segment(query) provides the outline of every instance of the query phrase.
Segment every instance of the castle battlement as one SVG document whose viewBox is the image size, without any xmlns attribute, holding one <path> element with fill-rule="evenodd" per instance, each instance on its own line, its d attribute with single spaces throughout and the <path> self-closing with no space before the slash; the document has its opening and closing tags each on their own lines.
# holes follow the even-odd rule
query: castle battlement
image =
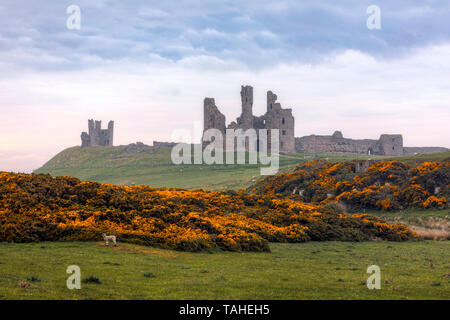
<svg viewBox="0 0 450 320">
<path fill-rule="evenodd" d="M 113 146 L 113 141 L 114 121 L 109 121 L 107 129 L 101 129 L 101 121 L 90 119 L 88 122 L 88 132 L 81 132 L 82 147 L 95 146 Z"/>
</svg>

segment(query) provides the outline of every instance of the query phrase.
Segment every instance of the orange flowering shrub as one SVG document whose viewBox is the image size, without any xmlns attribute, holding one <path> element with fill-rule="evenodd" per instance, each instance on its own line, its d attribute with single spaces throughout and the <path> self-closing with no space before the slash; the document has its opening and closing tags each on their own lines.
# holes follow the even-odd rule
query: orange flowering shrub
<svg viewBox="0 0 450 320">
<path fill-rule="evenodd" d="M 354 210 L 365 209 L 396 210 L 409 207 L 435 207 L 442 208 L 446 206 L 450 190 L 450 160 L 442 161 L 425 162 L 415 166 L 398 161 L 377 161 L 371 164 L 365 173 L 356 173 L 357 161 L 332 163 L 324 160 L 315 160 L 300 165 L 292 172 L 269 177 L 252 186 L 249 190 L 259 194 L 265 194 L 274 196 L 279 194 L 303 201 L 317 203 L 341 202 Z"/>
<path fill-rule="evenodd" d="M 357 217 L 345 216 L 322 204 L 313 204 L 271 194 L 254 194 L 243 191 L 208 192 L 200 190 L 192 190 L 157 188 L 146 186 L 121 186 L 80 181 L 72 177 L 51 177 L 47 175 L 0 173 L 0 241 L 17 242 L 27 242 L 49 240 L 100 240 L 102 232 L 114 234 L 122 241 L 189 251 L 198 251 L 210 248 L 243 251 L 269 251 L 268 242 L 301 242 L 313 240 L 343 240 L 356 241 L 367 240 L 374 234 L 383 239 L 400 240 L 414 238 L 414 234 L 403 228 L 386 227 L 380 231 L 380 227 L 373 222 Z M 341 164 L 327 169 L 330 174 L 338 177 Z M 331 179 L 318 184 L 317 188 L 332 188 Z"/>
<path fill-rule="evenodd" d="M 430 196 L 423 204 L 424 209 L 425 208 L 429 208 L 433 207 L 442 208 L 445 206 L 446 202 L 446 198 L 444 197 L 439 198 L 434 196 Z"/>
<path fill-rule="evenodd" d="M 365 214 L 354 214 L 353 216 L 361 219 L 370 226 L 375 228 L 370 228 L 366 231 L 373 237 L 386 237 L 386 234 L 392 240 L 403 240 L 409 238 L 411 233 L 407 227 L 403 225 L 399 224 L 400 225 L 395 225 L 387 224 L 386 222 L 379 218 Z M 413 233 L 414 238 L 419 236 L 417 234 Z"/>
</svg>

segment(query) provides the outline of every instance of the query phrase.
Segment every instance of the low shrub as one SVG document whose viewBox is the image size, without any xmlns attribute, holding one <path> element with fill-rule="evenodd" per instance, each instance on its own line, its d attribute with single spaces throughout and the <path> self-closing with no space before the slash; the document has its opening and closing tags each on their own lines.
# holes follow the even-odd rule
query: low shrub
<svg viewBox="0 0 450 320">
<path fill-rule="evenodd" d="M 101 282 L 99 278 L 93 275 L 90 275 L 90 276 L 83 279 L 82 282 L 84 283 L 88 283 L 101 284 Z"/>
</svg>

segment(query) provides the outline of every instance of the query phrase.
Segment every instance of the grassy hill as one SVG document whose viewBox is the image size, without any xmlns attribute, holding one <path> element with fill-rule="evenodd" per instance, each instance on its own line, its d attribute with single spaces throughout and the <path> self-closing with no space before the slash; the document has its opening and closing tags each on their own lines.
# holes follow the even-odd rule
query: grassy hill
<svg viewBox="0 0 450 320">
<path fill-rule="evenodd" d="M 127 153 L 123 147 L 91 147 L 87 148 L 73 147 L 65 150 L 55 156 L 41 168 L 34 172 L 39 173 L 49 173 L 53 176 L 66 175 L 73 176 L 85 180 L 92 180 L 107 183 L 122 185 L 148 185 L 159 187 L 203 188 L 211 190 L 228 189 L 237 189 L 246 187 L 259 177 L 260 171 L 259 165 L 173 165 L 170 155 L 171 148 L 160 148 L 153 152 Z M 292 167 L 301 161 L 300 159 L 287 158 L 280 161 L 283 168 Z"/>
<path fill-rule="evenodd" d="M 260 165 L 174 165 L 171 161 L 170 154 L 171 148 L 160 148 L 153 152 L 127 153 L 121 145 L 116 147 L 91 147 L 87 148 L 73 147 L 64 150 L 55 156 L 42 167 L 34 173 L 48 173 L 53 176 L 68 175 L 82 179 L 122 185 L 128 185 L 137 184 L 161 187 L 203 188 L 211 190 L 230 189 L 236 189 L 248 187 L 251 183 L 260 178 Z M 287 156 L 280 156 L 280 169 L 285 171 L 304 161 L 311 160 L 315 155 L 296 154 Z M 338 155 L 338 157 L 350 157 L 353 155 Z M 328 157 L 330 154 L 321 154 L 320 157 Z"/>
<path fill-rule="evenodd" d="M 34 173 L 48 173 L 54 176 L 67 175 L 76 177 L 81 179 L 121 185 L 149 185 L 157 187 L 179 187 L 191 189 L 200 188 L 211 190 L 234 189 L 246 188 L 260 178 L 260 165 L 173 165 L 170 156 L 171 148 L 159 148 L 152 152 L 127 153 L 122 146 L 110 147 L 94 147 L 82 148 L 77 146 L 66 149 L 55 156 Z M 280 172 L 287 171 L 301 163 L 316 158 L 324 158 L 334 161 L 342 161 L 356 159 L 368 159 L 368 155 L 345 153 L 320 153 L 316 154 L 293 154 L 280 156 Z M 404 157 L 408 161 L 420 161 L 450 157 L 450 152 L 447 153 L 409 157 Z M 373 158 L 383 158 L 385 157 L 369 156 Z"/>
</svg>

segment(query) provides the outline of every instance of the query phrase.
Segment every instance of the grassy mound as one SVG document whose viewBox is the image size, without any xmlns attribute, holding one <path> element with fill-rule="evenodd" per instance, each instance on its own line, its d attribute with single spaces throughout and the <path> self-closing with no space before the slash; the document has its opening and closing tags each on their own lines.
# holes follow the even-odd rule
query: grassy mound
<svg viewBox="0 0 450 320">
<path fill-rule="evenodd" d="M 154 245 L 180 250 L 197 251 L 210 248 L 245 251 L 269 251 L 268 242 L 302 242 L 312 240 L 341 240 L 358 241 L 378 238 L 392 240 L 414 239 L 415 235 L 402 225 L 389 225 L 380 219 L 366 215 L 344 216 L 330 207 L 310 204 L 270 195 L 259 195 L 233 191 L 207 192 L 200 190 L 167 189 L 144 186 L 127 187 L 89 182 L 84 182 L 72 177 L 56 177 L 40 174 L 14 174 L 5 172 L 0 174 L 0 241 L 17 242 L 27 242 L 49 240 L 100 240 L 102 232 L 116 234 L 120 240 L 139 244 Z"/>
<path fill-rule="evenodd" d="M 34 173 L 47 173 L 53 176 L 72 176 L 82 180 L 121 185 L 150 185 L 156 187 L 195 189 L 200 188 L 215 191 L 230 189 L 237 190 L 251 186 L 254 182 L 260 179 L 260 164 L 206 165 L 174 165 L 171 160 L 171 148 L 157 148 L 150 152 L 143 152 L 129 153 L 124 146 L 104 147 L 90 147 L 82 148 L 77 146 L 65 149 L 56 155 Z M 309 154 L 298 154 L 280 155 L 280 172 L 292 171 L 299 164 L 316 159 L 325 159 L 332 162 L 341 162 L 359 159 L 388 159 L 382 156 L 348 153 L 319 153 Z M 450 157 L 450 152 L 395 158 L 410 163 L 444 159 Z"/>
<path fill-rule="evenodd" d="M 83 180 L 122 185 L 150 185 L 156 187 L 163 187 L 195 189 L 199 188 L 219 191 L 225 189 L 239 189 L 249 187 L 260 175 L 260 165 L 256 164 L 204 165 L 176 165 L 171 162 L 171 148 L 160 148 L 150 152 L 128 153 L 122 145 L 114 147 L 72 147 L 64 150 L 56 155 L 34 173 L 48 173 L 54 176 L 72 176 Z M 305 160 L 301 158 L 296 158 L 280 157 L 280 169 L 293 168 Z"/>
<path fill-rule="evenodd" d="M 450 159 L 440 161 L 426 161 L 418 164 L 399 161 L 374 161 L 365 172 L 357 173 L 358 161 L 332 163 L 324 160 L 317 160 L 305 163 L 299 166 L 292 172 L 269 177 L 252 186 L 250 190 L 260 194 L 289 196 L 290 198 L 313 203 L 329 203 L 338 202 L 353 210 L 369 209 L 376 210 L 398 210 L 406 208 L 443 208 L 447 206 L 447 200 L 450 194 Z"/>
</svg>

